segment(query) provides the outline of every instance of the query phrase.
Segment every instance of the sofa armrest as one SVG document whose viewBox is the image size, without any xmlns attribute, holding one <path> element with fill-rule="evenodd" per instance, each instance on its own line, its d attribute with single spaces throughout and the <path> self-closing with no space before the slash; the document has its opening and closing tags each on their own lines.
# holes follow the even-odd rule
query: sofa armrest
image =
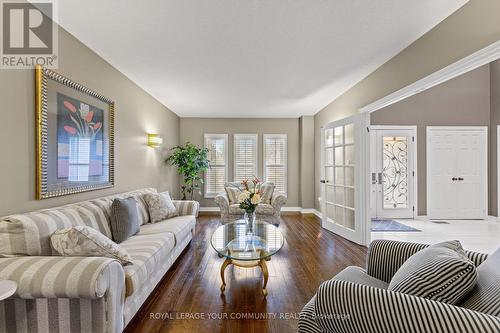
<svg viewBox="0 0 500 333">
<path fill-rule="evenodd" d="M 174 200 L 172 201 L 177 210 L 179 215 L 181 216 L 188 215 L 192 215 L 198 217 L 199 207 L 199 202 L 190 200 Z"/>
<path fill-rule="evenodd" d="M 95 299 L 103 297 L 111 288 L 117 291 L 124 291 L 125 277 L 123 268 L 119 262 L 113 259 L 100 257 L 71 257 L 49 256 L 24 256 L 22 257 L 0 258 L 0 280 L 5 279 L 15 281 L 18 285 L 16 292 L 12 297 L 24 299 L 47 298 L 74 298 Z"/>
<path fill-rule="evenodd" d="M 287 201 L 287 196 L 282 192 L 275 191 L 273 194 L 271 201 L 271 204 L 275 210 L 275 211 L 279 212 L 281 209 L 281 207 L 285 205 Z"/>
<path fill-rule="evenodd" d="M 222 214 L 226 213 L 227 214 L 229 210 L 229 200 L 227 196 L 227 194 L 225 191 L 223 192 L 218 193 L 214 199 L 215 202 L 219 207 Z"/>
<path fill-rule="evenodd" d="M 400 293 L 339 280 L 330 280 L 323 283 L 318 290 L 315 302 L 316 321 L 323 331 L 332 332 L 359 332 L 382 333 L 416 332 L 425 333 L 457 333 L 478 332 L 489 333 L 500 332 L 500 318 L 474 311 L 443 303 Z"/>
</svg>

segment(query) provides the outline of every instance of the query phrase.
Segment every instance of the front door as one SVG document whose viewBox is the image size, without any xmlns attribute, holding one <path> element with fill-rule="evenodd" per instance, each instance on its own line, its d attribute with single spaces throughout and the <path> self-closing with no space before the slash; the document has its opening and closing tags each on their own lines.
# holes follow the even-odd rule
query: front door
<svg viewBox="0 0 500 333">
<path fill-rule="evenodd" d="M 366 203 L 368 197 L 366 185 L 367 181 L 365 163 L 365 157 L 367 150 L 367 136 L 366 125 L 369 120 L 367 114 L 361 114 L 330 123 L 322 129 L 321 161 L 322 175 L 321 183 L 322 195 L 321 201 L 322 213 L 322 226 L 327 229 L 343 237 L 360 244 L 366 244 L 367 240 L 366 231 L 367 224 Z"/>
<path fill-rule="evenodd" d="M 370 131 L 371 135 L 371 208 L 371 215 L 375 218 L 414 218 L 415 214 L 416 188 L 416 127 L 412 126 L 395 127 L 393 126 L 372 126 Z"/>
</svg>

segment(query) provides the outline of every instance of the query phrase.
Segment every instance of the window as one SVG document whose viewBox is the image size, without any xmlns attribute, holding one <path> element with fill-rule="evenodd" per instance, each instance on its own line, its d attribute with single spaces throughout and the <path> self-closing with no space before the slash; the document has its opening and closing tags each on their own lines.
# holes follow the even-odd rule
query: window
<svg viewBox="0 0 500 333">
<path fill-rule="evenodd" d="M 257 150 L 258 138 L 257 134 L 234 134 L 234 181 L 239 182 L 245 179 L 253 179 L 254 176 L 257 176 Z"/>
<path fill-rule="evenodd" d="M 210 162 L 210 167 L 205 174 L 205 197 L 208 198 L 215 197 L 216 194 L 224 190 L 224 185 L 227 180 L 227 146 L 228 138 L 227 134 L 205 134 L 205 147 L 209 149 L 208 158 Z"/>
<path fill-rule="evenodd" d="M 286 134 L 264 134 L 264 181 L 274 183 L 276 190 L 282 192 L 286 193 L 287 189 L 287 138 Z"/>
</svg>

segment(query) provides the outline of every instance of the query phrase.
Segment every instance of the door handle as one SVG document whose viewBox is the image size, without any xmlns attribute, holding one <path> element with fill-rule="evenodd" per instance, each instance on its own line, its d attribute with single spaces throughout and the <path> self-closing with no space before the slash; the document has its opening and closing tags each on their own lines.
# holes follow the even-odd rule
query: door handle
<svg viewBox="0 0 500 333">
<path fill-rule="evenodd" d="M 380 171 L 378 174 L 378 184 L 382 184 L 382 174 Z"/>
<path fill-rule="evenodd" d="M 455 177 L 454 178 L 453 176 L 452 181 L 457 181 L 459 179 Z"/>
<path fill-rule="evenodd" d="M 371 173 L 371 181 L 372 185 L 375 184 L 377 184 L 376 175 L 376 173 Z"/>
<path fill-rule="evenodd" d="M 458 181 L 463 181 L 465 179 L 461 177 L 460 178 L 459 176 Z"/>
<path fill-rule="evenodd" d="M 324 184 L 328 181 L 324 180 L 320 180 L 321 181 L 319 182 Z"/>
</svg>

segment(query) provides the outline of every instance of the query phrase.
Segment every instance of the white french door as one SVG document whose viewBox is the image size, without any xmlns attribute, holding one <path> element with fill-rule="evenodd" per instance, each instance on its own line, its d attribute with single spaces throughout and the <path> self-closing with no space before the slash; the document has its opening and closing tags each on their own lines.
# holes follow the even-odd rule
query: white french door
<svg viewBox="0 0 500 333">
<path fill-rule="evenodd" d="M 483 219 L 487 217 L 488 201 L 487 185 L 488 169 L 488 156 L 487 152 L 488 142 L 487 127 L 478 127 L 427 127 L 427 214 L 429 218 L 440 219 Z"/>
<path fill-rule="evenodd" d="M 361 114 L 330 123 L 323 128 L 321 134 L 321 165 L 322 171 L 321 188 L 322 227 L 359 244 L 364 244 L 368 243 L 366 230 L 367 224 L 366 203 L 369 197 L 366 186 L 368 181 L 366 169 L 367 135 L 366 127 L 369 119 L 367 114 Z"/>
<path fill-rule="evenodd" d="M 415 214 L 416 198 L 416 126 L 370 126 L 370 132 L 371 198 L 371 217 L 378 218 L 414 218 Z"/>
</svg>

